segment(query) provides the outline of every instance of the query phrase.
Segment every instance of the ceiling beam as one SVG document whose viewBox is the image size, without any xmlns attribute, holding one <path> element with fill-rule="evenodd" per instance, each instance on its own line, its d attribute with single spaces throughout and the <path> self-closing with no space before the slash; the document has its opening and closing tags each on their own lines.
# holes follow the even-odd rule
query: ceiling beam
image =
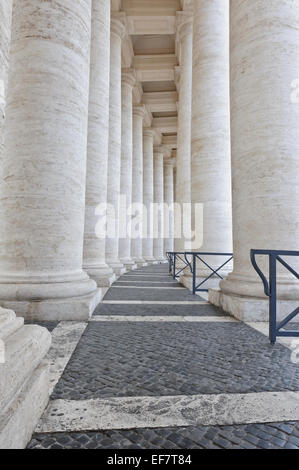
<svg viewBox="0 0 299 470">
<path fill-rule="evenodd" d="M 149 108 L 151 112 L 177 112 L 177 106 L 178 96 L 177 92 L 149 92 L 143 94 L 143 103 Z"/>
<path fill-rule="evenodd" d="M 162 133 L 176 133 L 177 131 L 177 117 L 162 117 L 158 118 L 154 118 L 153 120 L 152 127 L 155 128 L 159 129 Z"/>
<path fill-rule="evenodd" d="M 134 57 L 133 62 L 133 67 L 136 69 L 137 79 L 142 82 L 163 81 L 174 81 L 175 76 L 173 71 L 178 64 L 177 58 L 175 54 L 162 54 L 160 55 L 138 55 Z"/>
</svg>

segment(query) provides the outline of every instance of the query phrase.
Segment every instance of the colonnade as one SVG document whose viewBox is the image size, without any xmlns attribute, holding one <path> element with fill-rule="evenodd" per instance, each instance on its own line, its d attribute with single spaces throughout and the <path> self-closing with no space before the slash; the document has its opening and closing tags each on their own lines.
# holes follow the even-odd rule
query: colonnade
<svg viewBox="0 0 299 470">
<path fill-rule="evenodd" d="M 53 3 L 31 0 L 15 2 L 11 24 L 11 2 L 5 1 L 1 24 L 1 73 L 6 92 L 5 125 L 1 127 L 2 154 L 0 204 L 0 304 L 32 318 L 87 318 L 101 299 L 102 291 L 124 272 L 146 264 L 165 261 L 165 251 L 190 249 L 189 237 L 176 232 L 183 219 L 174 225 L 174 201 L 177 208 L 189 203 L 202 206 L 202 229 L 191 223 L 189 229 L 203 230 L 192 250 L 215 252 L 234 252 L 234 268 L 228 265 L 222 274 L 229 275 L 211 295 L 211 300 L 231 310 L 236 298 L 263 299 L 262 287 L 251 266 L 249 255 L 250 247 L 297 249 L 298 191 L 298 107 L 291 99 L 291 85 L 299 74 L 296 58 L 299 50 L 298 26 L 299 12 L 293 2 L 224 0 L 185 2 L 188 7 L 176 15 L 176 51 L 178 63 L 174 71 L 179 95 L 176 158 L 172 154 L 173 146 L 165 144 L 162 132 L 155 126 L 142 99 L 143 91 L 130 53 L 124 58 L 124 45 L 129 34 L 125 11 L 111 11 L 108 1 L 78 0 L 69 14 L 63 1 Z M 281 274 L 280 291 L 284 299 L 297 298 L 297 289 L 287 275 Z M 187 274 L 181 280 L 187 285 L 191 284 Z M 163 211 L 163 203 L 170 207 L 171 211 Z M 211 263 L 217 265 L 216 257 Z"/>
<path fill-rule="evenodd" d="M 292 0 L 181 0 L 182 9 L 167 24 L 176 37 L 175 52 L 159 61 L 152 57 L 152 80 L 158 83 L 175 80 L 178 94 L 177 116 L 166 116 L 172 124 L 177 119 L 177 129 L 159 128 L 143 97 L 144 91 L 134 58 L 133 42 L 128 40 L 135 26 L 120 9 L 120 3 L 103 0 L 50 1 L 38 0 L 0 0 L 0 339 L 7 355 L 0 378 L 0 447 L 25 447 L 48 400 L 49 369 L 43 360 L 50 346 L 51 336 L 45 329 L 32 325 L 23 326 L 22 316 L 29 320 L 88 320 L 111 283 L 124 272 L 148 264 L 165 262 L 165 251 L 234 252 L 234 264 L 221 271 L 224 279 L 210 289 L 209 300 L 242 320 L 266 320 L 268 305 L 260 280 L 250 264 L 250 249 L 298 250 L 299 222 L 299 3 Z M 298 281 L 287 272 L 278 270 L 278 294 L 281 308 L 291 312 L 290 304 L 298 305 Z M 185 204 L 191 209 L 186 220 L 180 216 Z M 180 280 L 190 288 L 190 275 L 186 274 Z M 215 269 L 219 263 L 215 255 L 209 261 Z M 199 279 L 209 272 L 202 268 L 196 273 Z M 260 266 L 267 272 L 268 267 L 259 259 Z M 160 77 L 157 63 L 164 69 Z M 193 215 L 199 205 L 198 218 Z M 150 72 L 147 63 L 145 77 Z"/>
</svg>

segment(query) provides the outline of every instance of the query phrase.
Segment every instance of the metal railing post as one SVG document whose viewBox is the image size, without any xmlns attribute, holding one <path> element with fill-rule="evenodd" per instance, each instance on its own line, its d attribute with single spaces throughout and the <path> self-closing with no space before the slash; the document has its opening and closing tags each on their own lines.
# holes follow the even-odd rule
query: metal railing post
<svg viewBox="0 0 299 470">
<path fill-rule="evenodd" d="M 276 309 L 277 305 L 277 295 L 276 272 L 276 255 L 270 253 L 269 260 L 269 281 L 270 287 L 269 310 L 269 315 L 270 319 L 269 326 L 269 330 L 270 340 L 272 344 L 276 344 L 277 332 L 277 313 Z"/>
<path fill-rule="evenodd" d="M 176 280 L 176 253 L 174 253 L 173 262 L 173 279 Z"/>
<path fill-rule="evenodd" d="M 197 294 L 196 293 L 196 254 L 193 254 L 193 279 L 192 277 L 193 281 L 193 295 Z"/>
</svg>

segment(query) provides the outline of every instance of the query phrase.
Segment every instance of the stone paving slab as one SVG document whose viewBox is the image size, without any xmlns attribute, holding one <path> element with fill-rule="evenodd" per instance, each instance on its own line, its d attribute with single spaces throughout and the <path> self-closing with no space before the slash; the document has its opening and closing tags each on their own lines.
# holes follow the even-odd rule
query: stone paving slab
<svg viewBox="0 0 299 470">
<path fill-rule="evenodd" d="M 299 449 L 299 422 L 289 422 L 285 423 L 259 424 L 224 426 L 209 426 L 158 428 L 146 429 L 112 430 L 100 432 L 39 434 L 35 434 L 28 447 L 30 449 Z"/>
<path fill-rule="evenodd" d="M 244 393 L 268 391 L 299 391 L 299 365 L 293 364 L 290 359 L 290 351 L 282 345 L 271 346 L 265 336 L 243 323 L 145 323 L 109 322 L 99 323 L 95 322 L 88 325 L 74 353 L 54 391 L 52 399 L 68 399 L 77 400 L 110 397 L 153 396 L 166 396 L 227 393 Z"/>
<path fill-rule="evenodd" d="M 139 273 L 169 273 L 169 268 L 168 264 L 164 263 L 166 264 L 154 265 L 152 265 L 137 269 L 138 270 L 134 270 L 134 272 Z"/>
<path fill-rule="evenodd" d="M 104 304 L 102 303 L 97 306 L 93 316 L 105 315 L 146 316 L 206 316 L 225 316 L 226 314 L 220 309 L 212 305 L 203 304 L 205 305 L 192 304 L 186 305 L 168 305 L 164 304 L 158 305 L 150 305 L 142 304 L 138 305 L 130 304 Z"/>
<path fill-rule="evenodd" d="M 195 301 L 199 301 L 200 297 L 194 295 L 186 289 L 179 289 L 161 290 L 153 288 L 144 290 L 131 288 L 132 289 L 117 287 L 118 288 L 111 287 L 102 300 L 140 300 L 145 301 L 149 300 L 162 301 L 188 301 L 190 302 Z"/>
<path fill-rule="evenodd" d="M 114 281 L 113 287 L 118 286 L 123 287 L 128 286 L 132 286 L 140 288 L 148 288 L 146 287 L 158 288 L 160 287 L 164 289 L 165 288 L 175 288 L 184 289 L 184 286 L 175 281 L 173 282 L 169 281 L 165 282 L 157 281 L 153 282 L 149 281 L 140 281 L 136 282 L 136 280 L 132 281 L 127 281 L 119 280 L 115 282 Z"/>
<path fill-rule="evenodd" d="M 141 274 L 143 275 L 137 275 L 129 273 L 119 277 L 117 281 L 133 281 L 131 282 L 138 281 L 146 281 L 150 282 L 154 281 L 163 282 L 175 282 L 172 277 L 164 275 L 158 275 L 160 276 Z"/>
<path fill-rule="evenodd" d="M 36 429 L 36 433 L 69 432 L 79 432 L 121 429 L 130 429 L 180 426 L 217 425 L 222 426 L 227 425 L 274 422 L 294 420 L 299 421 L 299 392 L 268 392 L 237 394 L 209 394 L 195 395 L 136 397 L 117 397 L 82 400 L 51 400 Z"/>
</svg>

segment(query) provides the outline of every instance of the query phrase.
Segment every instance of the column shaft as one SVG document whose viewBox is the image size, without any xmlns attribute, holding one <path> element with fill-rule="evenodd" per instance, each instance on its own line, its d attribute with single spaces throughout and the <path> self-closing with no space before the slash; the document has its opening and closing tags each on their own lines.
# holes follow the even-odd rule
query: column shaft
<svg viewBox="0 0 299 470">
<path fill-rule="evenodd" d="M 154 129 L 148 128 L 143 130 L 143 202 L 146 213 L 146 217 L 144 217 L 145 227 L 142 249 L 143 257 L 147 263 L 152 264 L 156 262 L 156 261 L 153 255 L 153 214 L 154 192 L 154 154 L 153 150 L 154 142 Z"/>
<path fill-rule="evenodd" d="M 105 262 L 105 217 L 107 194 L 108 143 L 109 137 L 109 87 L 110 65 L 110 3 L 105 0 L 92 0 L 91 56 L 90 71 L 89 102 L 88 135 L 87 154 L 86 189 L 85 222 L 83 267 L 96 282 L 100 286 L 110 286 L 115 277 L 113 271 Z"/>
<path fill-rule="evenodd" d="M 132 173 L 133 151 L 133 112 L 132 95 L 133 87 L 136 81 L 134 71 L 130 69 L 125 69 L 122 73 L 122 127 L 121 150 L 121 165 L 120 188 L 121 198 L 124 198 L 119 215 L 120 219 L 119 257 L 122 264 L 128 269 L 135 269 L 136 265 L 131 257 L 131 216 L 129 212 L 132 201 Z"/>
<path fill-rule="evenodd" d="M 292 93 L 293 80 L 299 78 L 299 6 L 293 2 L 274 0 L 259 2 L 231 0 L 231 103 L 232 125 L 232 172 L 233 182 L 234 272 L 221 284 L 223 306 L 235 315 L 237 310 L 244 319 L 249 312 L 255 320 L 267 319 L 268 302 L 263 300 L 263 286 L 250 263 L 250 249 L 298 250 L 299 228 L 299 136 L 298 132 L 299 112 L 298 99 Z M 298 281 L 284 269 L 278 267 L 278 294 L 281 299 L 299 299 Z M 268 263 L 261 258 L 258 263 L 267 274 Z M 298 271 L 298 260 L 294 259 L 290 260 L 286 259 Z M 283 302 L 278 309 L 283 312 Z M 285 312 L 291 313 L 290 305 Z"/>
<path fill-rule="evenodd" d="M 192 129 L 191 150 L 192 154 L 191 171 L 191 195 L 194 214 L 196 204 L 202 204 L 203 212 L 203 221 L 199 217 L 193 218 L 195 234 L 196 237 L 192 245 L 193 250 L 205 252 L 221 253 L 232 252 L 231 183 L 230 158 L 230 117 L 229 94 L 229 0 L 197 0 L 194 4 L 193 41 L 193 83 L 192 106 Z M 216 268 L 225 262 L 225 257 L 204 257 L 209 265 Z M 198 263 L 198 276 L 204 278 L 212 272 L 201 263 Z M 214 276 L 203 288 L 207 288 L 219 284 L 219 278 Z M 221 272 L 224 276 L 232 267 L 228 266 Z M 191 287 L 190 275 L 187 287 Z"/>
<path fill-rule="evenodd" d="M 177 208 L 180 213 L 176 215 L 176 231 L 179 236 L 175 240 L 175 247 L 176 251 L 184 251 L 189 249 L 188 240 L 190 238 L 191 220 L 187 220 L 183 218 L 183 204 L 191 204 L 191 128 L 192 106 L 192 16 L 183 12 L 177 12 L 177 39 L 180 65 L 179 72 L 179 95 L 178 118 L 177 151 L 177 155 L 176 159 L 177 163 L 176 184 L 176 196 Z"/>
<path fill-rule="evenodd" d="M 0 71 L 0 161 L 1 161 L 3 149 L 4 116 L 5 112 L 5 99 L 9 59 L 9 56 L 11 33 L 12 1 L 13 0 L 2 0 L 0 3 Z"/>
<path fill-rule="evenodd" d="M 113 14 L 111 21 L 110 78 L 110 93 L 109 136 L 108 165 L 108 188 L 107 192 L 108 212 L 107 218 L 108 226 L 108 230 L 106 242 L 106 261 L 112 268 L 117 276 L 121 274 L 125 271 L 124 265 L 120 262 L 118 249 L 119 241 L 119 209 L 120 187 L 121 157 L 121 55 L 122 39 L 125 33 L 125 28 L 117 14 Z"/>
<path fill-rule="evenodd" d="M 143 121 L 145 110 L 144 105 L 134 106 L 133 115 L 133 164 L 132 187 L 132 194 L 133 210 L 132 229 L 131 252 L 132 257 L 138 267 L 146 265 L 145 261 L 142 257 L 142 228 L 143 206 L 142 208 L 143 200 Z"/>
<path fill-rule="evenodd" d="M 173 166 L 173 162 L 165 159 L 164 164 L 164 257 L 167 254 L 165 253 L 174 251 L 174 189 Z"/>
<path fill-rule="evenodd" d="M 163 222 L 164 215 L 163 210 L 164 196 L 164 192 L 163 159 L 163 150 L 155 150 L 154 155 L 154 251 L 153 251 L 155 259 L 160 262 L 165 261 L 163 250 L 164 250 L 163 235 Z"/>
<path fill-rule="evenodd" d="M 14 308 L 17 312 L 33 318 L 88 318 L 99 298 L 100 292 L 96 290 L 96 285 L 82 270 L 85 197 L 85 184 L 89 75 L 91 2 L 87 0 L 78 0 L 71 10 L 65 7 L 65 2 L 61 0 L 46 3 L 40 0 L 19 0 L 14 7 L 11 51 L 7 95 L 5 131 L 5 149 L 3 161 L 3 177 L 0 188 L 0 297 L 2 305 Z"/>
</svg>

